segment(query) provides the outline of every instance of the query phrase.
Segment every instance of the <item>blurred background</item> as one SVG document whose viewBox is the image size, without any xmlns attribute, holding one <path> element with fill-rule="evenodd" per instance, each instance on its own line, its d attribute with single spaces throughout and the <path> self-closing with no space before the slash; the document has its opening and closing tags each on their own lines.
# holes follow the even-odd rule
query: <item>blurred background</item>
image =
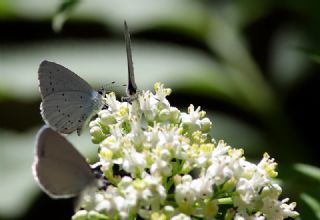
<svg viewBox="0 0 320 220">
<path fill-rule="evenodd" d="M 244 149 L 247 160 L 254 162 L 260 161 L 264 152 L 268 152 L 278 162 L 279 182 L 283 188 L 282 196 L 298 203 L 297 209 L 301 214 L 300 219 L 320 219 L 319 122 L 320 64 L 320 2 L 316 0 L 282 0 L 240 0 L 236 1 L 220 0 L 216 1 L 166 0 L 159 1 L 141 0 L 132 1 L 128 0 L 49 0 L 45 1 L 27 0 L 0 0 L 0 219 L 6 220 L 29 219 L 70 219 L 73 209 L 73 200 L 52 200 L 42 193 L 33 179 L 31 170 L 36 132 L 43 124 L 39 111 L 40 97 L 38 90 L 37 70 L 41 61 L 46 59 L 61 64 L 75 72 L 96 89 L 115 80 L 117 86 L 112 87 L 120 97 L 125 94 L 125 88 L 121 85 L 127 82 L 127 66 L 122 21 L 127 20 L 131 35 L 136 82 L 140 90 L 153 89 L 153 84 L 158 80 L 174 90 L 168 100 L 184 112 L 191 103 L 202 108 L 213 122 L 212 136 L 217 140 L 223 139 L 231 146 Z M 91 144 L 89 135 L 79 137 L 72 135 L 68 137 L 82 153 L 93 161 L 98 146 Z"/>
</svg>

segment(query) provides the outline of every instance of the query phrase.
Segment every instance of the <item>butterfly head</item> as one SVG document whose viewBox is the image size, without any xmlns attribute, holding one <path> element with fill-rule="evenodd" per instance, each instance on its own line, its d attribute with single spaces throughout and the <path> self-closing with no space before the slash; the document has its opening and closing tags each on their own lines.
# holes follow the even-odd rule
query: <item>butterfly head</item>
<svg viewBox="0 0 320 220">
<path fill-rule="evenodd" d="M 101 87 L 103 88 L 98 89 L 97 91 L 99 95 L 104 96 L 106 92 L 105 88 Z"/>
</svg>

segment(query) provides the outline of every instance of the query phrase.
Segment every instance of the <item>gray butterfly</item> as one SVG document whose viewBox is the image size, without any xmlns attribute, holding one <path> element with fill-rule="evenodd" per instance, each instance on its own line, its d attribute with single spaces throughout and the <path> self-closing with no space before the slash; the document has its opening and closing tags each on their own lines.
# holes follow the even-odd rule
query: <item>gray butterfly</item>
<svg viewBox="0 0 320 220">
<path fill-rule="evenodd" d="M 89 84 L 73 72 L 59 64 L 45 60 L 40 65 L 38 72 L 39 86 L 42 100 L 41 107 L 41 114 L 45 122 L 53 129 L 61 133 L 69 134 L 76 130 L 79 136 L 81 133 L 82 129 L 97 111 L 103 107 L 102 98 L 104 94 L 104 90 L 98 91 L 93 90 Z"/>
<path fill-rule="evenodd" d="M 91 168 L 82 155 L 60 134 L 53 130 L 48 126 L 44 126 L 38 133 L 34 160 L 33 165 L 33 173 L 34 177 L 44 192 L 46 192 L 51 198 L 68 198 L 77 196 L 88 187 L 98 187 L 98 182 Z"/>
</svg>

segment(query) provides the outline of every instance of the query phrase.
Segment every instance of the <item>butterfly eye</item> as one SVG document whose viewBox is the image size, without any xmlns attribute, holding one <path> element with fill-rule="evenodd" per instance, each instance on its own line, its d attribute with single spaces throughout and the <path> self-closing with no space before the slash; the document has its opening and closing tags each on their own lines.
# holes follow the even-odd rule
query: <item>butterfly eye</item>
<svg viewBox="0 0 320 220">
<path fill-rule="evenodd" d="M 103 95 L 104 91 L 104 89 L 102 88 L 100 89 L 98 89 L 97 92 L 101 95 Z"/>
</svg>

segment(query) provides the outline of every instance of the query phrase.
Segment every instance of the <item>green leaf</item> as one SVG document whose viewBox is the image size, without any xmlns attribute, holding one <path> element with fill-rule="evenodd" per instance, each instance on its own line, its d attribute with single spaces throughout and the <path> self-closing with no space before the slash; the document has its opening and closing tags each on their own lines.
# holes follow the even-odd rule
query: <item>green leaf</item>
<svg viewBox="0 0 320 220">
<path fill-rule="evenodd" d="M 13 97 L 20 99 L 30 99 L 39 98 L 37 74 L 37 70 L 41 61 L 45 59 L 56 62 L 68 68 L 76 73 L 91 85 L 97 88 L 114 81 L 119 85 L 125 84 L 127 79 L 127 70 L 125 48 L 124 42 L 106 41 L 89 41 L 88 42 L 78 41 L 62 41 L 57 42 L 53 41 L 35 44 L 31 46 L 12 47 L 8 47 L 2 50 L 6 56 L 4 59 L 0 59 L 0 66 L 2 66 L 2 74 L 1 83 L 2 91 Z M 165 83 L 165 86 L 173 88 L 184 85 L 200 85 L 215 91 L 215 92 L 236 100 L 237 94 L 234 90 L 225 76 L 222 69 L 207 55 L 196 50 L 179 47 L 167 44 L 144 44 L 134 41 L 134 35 L 132 38 L 133 56 L 136 81 L 139 89 L 152 89 L 155 82 L 159 81 Z M 115 86 L 115 90 L 122 90 L 124 96 L 124 88 Z M 14 91 L 12 88 L 13 82 L 15 86 Z M 213 95 L 212 90 L 208 94 Z"/>
<path fill-rule="evenodd" d="M 315 215 L 318 220 L 320 219 L 320 201 L 313 197 L 305 193 L 303 193 L 302 195 L 301 193 L 301 198 L 311 209 Z"/>
<path fill-rule="evenodd" d="M 60 5 L 59 5 L 56 13 L 53 19 L 52 25 L 53 29 L 57 32 L 61 31 L 62 27 L 65 22 L 69 17 L 71 13 L 76 6 L 80 1 L 81 0 L 63 0 Z"/>
<path fill-rule="evenodd" d="M 225 70 L 224 73 L 228 79 L 231 85 L 241 99 L 242 108 L 247 108 L 263 115 L 270 114 L 270 108 L 278 106 L 274 95 L 271 88 L 262 76 L 261 72 L 257 65 L 251 56 L 248 49 L 245 45 L 243 37 L 233 25 L 227 22 L 223 18 L 218 12 L 213 11 L 210 17 L 206 38 L 208 45 L 221 59 L 221 64 Z"/>
<path fill-rule="evenodd" d="M 19 135 L 1 130 L 0 135 L 1 144 L 0 163 L 1 186 L 0 189 L 0 216 L 7 217 L 17 217 L 23 214 L 31 203 L 33 196 L 37 190 L 36 185 L 32 177 L 31 167 L 33 154 L 33 147 L 35 131 L 30 132 L 24 135 Z"/>
<path fill-rule="evenodd" d="M 310 177 L 320 182 L 320 168 L 313 166 L 305 164 L 296 164 L 295 163 L 294 168 L 301 173 Z"/>
<path fill-rule="evenodd" d="M 320 64 L 320 51 L 318 50 L 312 49 L 310 48 L 298 47 L 297 50 L 302 53 L 306 55 L 312 60 L 317 63 Z"/>
</svg>

